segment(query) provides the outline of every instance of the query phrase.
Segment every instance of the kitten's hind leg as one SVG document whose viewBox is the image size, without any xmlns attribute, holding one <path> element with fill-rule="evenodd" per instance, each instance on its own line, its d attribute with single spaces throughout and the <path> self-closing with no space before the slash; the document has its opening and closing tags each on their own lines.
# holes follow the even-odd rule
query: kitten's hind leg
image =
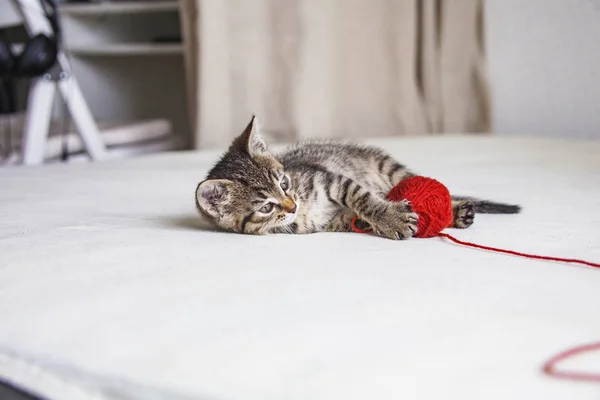
<svg viewBox="0 0 600 400">
<path fill-rule="evenodd" d="M 467 199 L 463 199 L 459 200 L 452 200 L 453 220 L 453 227 L 456 228 L 462 229 L 470 227 L 473 224 L 475 215 L 474 204 L 471 200 Z"/>
<path fill-rule="evenodd" d="M 452 196 L 453 222 L 453 227 L 458 228 L 467 228 L 473 224 L 475 214 L 516 214 L 521 211 L 521 207 L 517 205 L 503 203 L 477 199 L 468 197 L 456 196 Z"/>
<path fill-rule="evenodd" d="M 351 223 L 356 214 L 350 210 L 345 209 L 347 210 L 343 210 L 332 218 L 326 227 L 326 231 L 331 232 L 351 232 L 353 231 Z"/>
<path fill-rule="evenodd" d="M 326 227 L 326 232 L 355 232 L 352 225 L 352 221 L 357 215 L 353 211 L 349 210 L 343 210 L 332 218 Z M 354 226 L 360 230 L 370 231 L 371 227 L 368 223 L 358 218 L 357 219 Z"/>
</svg>

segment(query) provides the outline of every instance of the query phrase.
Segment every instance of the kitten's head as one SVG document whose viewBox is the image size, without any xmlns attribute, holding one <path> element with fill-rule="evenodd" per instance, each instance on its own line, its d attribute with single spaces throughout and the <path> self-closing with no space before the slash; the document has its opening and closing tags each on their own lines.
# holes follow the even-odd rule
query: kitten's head
<svg viewBox="0 0 600 400">
<path fill-rule="evenodd" d="M 243 133 L 233 141 L 232 145 L 208 174 L 207 178 L 199 184 L 196 190 L 196 203 L 199 211 L 221 227 L 229 231 L 258 234 L 264 234 L 277 227 L 283 227 L 293 223 L 298 212 L 294 183 L 285 172 L 283 166 L 270 152 L 260 136 L 260 127 L 257 119 L 253 117 Z"/>
</svg>

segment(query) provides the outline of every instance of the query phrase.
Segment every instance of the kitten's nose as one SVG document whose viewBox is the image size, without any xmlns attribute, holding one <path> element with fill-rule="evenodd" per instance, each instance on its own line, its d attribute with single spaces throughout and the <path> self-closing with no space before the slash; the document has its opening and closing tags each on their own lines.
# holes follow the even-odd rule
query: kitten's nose
<svg viewBox="0 0 600 400">
<path fill-rule="evenodd" d="M 297 210 L 297 206 L 295 202 L 291 199 L 287 199 L 286 201 L 282 203 L 282 205 L 285 211 L 289 213 L 294 214 Z"/>
</svg>

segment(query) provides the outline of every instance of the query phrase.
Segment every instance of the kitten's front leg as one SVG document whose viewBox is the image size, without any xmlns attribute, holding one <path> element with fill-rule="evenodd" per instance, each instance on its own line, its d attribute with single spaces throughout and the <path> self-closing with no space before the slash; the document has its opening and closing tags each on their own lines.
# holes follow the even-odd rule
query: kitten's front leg
<svg viewBox="0 0 600 400">
<path fill-rule="evenodd" d="M 326 178 L 326 192 L 330 201 L 350 210 L 360 218 L 370 224 L 372 229 L 377 235 L 397 240 L 411 238 L 417 230 L 418 215 L 412 211 L 408 201 L 393 202 L 383 199 L 376 194 L 370 192 L 351 179 L 340 175 L 327 174 Z M 342 221 L 333 220 L 332 223 L 342 223 L 352 220 L 345 213 Z"/>
</svg>

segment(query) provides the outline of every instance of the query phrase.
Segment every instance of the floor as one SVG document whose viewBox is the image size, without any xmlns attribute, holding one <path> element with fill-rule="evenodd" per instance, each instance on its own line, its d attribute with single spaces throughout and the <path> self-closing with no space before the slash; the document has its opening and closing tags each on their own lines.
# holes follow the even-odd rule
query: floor
<svg viewBox="0 0 600 400">
<path fill-rule="evenodd" d="M 5 400 L 42 400 L 44 399 L 27 394 L 16 389 L 12 386 L 6 382 L 0 381 L 0 399 Z"/>
</svg>

